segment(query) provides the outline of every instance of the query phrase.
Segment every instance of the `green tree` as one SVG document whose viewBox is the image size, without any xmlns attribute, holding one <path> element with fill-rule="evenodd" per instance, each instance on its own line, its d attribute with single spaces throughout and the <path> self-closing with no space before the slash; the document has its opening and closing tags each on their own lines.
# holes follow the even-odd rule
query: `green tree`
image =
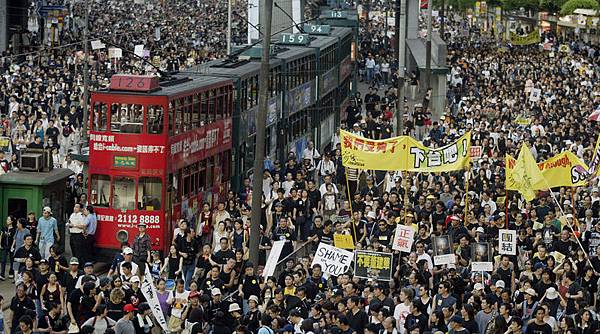
<svg viewBox="0 0 600 334">
<path fill-rule="evenodd" d="M 598 10 L 600 6 L 596 0 L 569 0 L 561 6 L 560 15 L 568 15 L 572 14 L 577 9 L 593 9 Z"/>
<path fill-rule="evenodd" d="M 564 4 L 567 0 L 540 0 L 539 5 L 540 12 L 541 11 L 546 11 L 551 13 L 555 13 L 559 12 Z"/>
</svg>

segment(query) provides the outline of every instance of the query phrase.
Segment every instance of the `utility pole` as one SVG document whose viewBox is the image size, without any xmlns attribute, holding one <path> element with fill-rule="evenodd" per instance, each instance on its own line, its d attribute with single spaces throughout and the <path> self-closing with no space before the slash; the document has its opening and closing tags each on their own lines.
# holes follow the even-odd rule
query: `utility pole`
<svg viewBox="0 0 600 334">
<path fill-rule="evenodd" d="M 82 129 L 83 135 L 83 143 L 86 144 L 88 137 L 88 127 L 89 117 L 88 113 L 89 87 L 89 43 L 88 39 L 89 33 L 89 0 L 85 0 L 85 24 L 83 32 L 84 53 L 83 72 L 84 89 L 83 94 L 83 123 Z"/>
<path fill-rule="evenodd" d="M 442 0 L 441 4 L 440 15 L 441 22 L 440 23 L 440 36 L 444 41 L 445 37 L 445 0 Z"/>
<path fill-rule="evenodd" d="M 427 29 L 426 52 L 426 81 L 424 87 L 426 89 L 430 88 L 431 82 L 431 54 L 432 32 L 432 4 L 433 0 L 428 0 L 427 12 Z"/>
<path fill-rule="evenodd" d="M 269 90 L 270 46 L 273 0 L 263 0 L 264 5 L 263 10 L 261 29 L 263 29 L 262 54 L 261 65 L 259 75 L 259 100 L 258 111 L 256 114 L 255 158 L 253 166 L 254 174 L 252 186 L 251 220 L 250 241 L 250 259 L 256 270 L 258 267 L 259 243 L 261 236 L 260 224 L 262 215 L 261 209 L 263 190 L 263 176 L 265 149 L 266 118 Z"/>
<path fill-rule="evenodd" d="M 232 34 L 231 30 L 232 18 L 232 0 L 228 0 L 228 14 L 227 33 L 227 56 L 231 55 L 231 40 Z"/>
<path fill-rule="evenodd" d="M 396 17 L 396 22 L 399 26 L 398 31 L 398 67 L 397 94 L 398 98 L 397 107 L 397 135 L 399 136 L 403 135 L 403 131 L 404 123 L 403 125 L 405 90 L 405 63 L 406 45 L 405 41 L 406 33 L 406 0 L 400 0 L 399 9 L 399 16 Z"/>
</svg>

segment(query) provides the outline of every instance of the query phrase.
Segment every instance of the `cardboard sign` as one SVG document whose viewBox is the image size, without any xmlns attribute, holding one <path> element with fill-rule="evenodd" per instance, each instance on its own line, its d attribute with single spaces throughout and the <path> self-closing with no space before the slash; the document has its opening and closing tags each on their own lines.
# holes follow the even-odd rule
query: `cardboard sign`
<svg viewBox="0 0 600 334">
<path fill-rule="evenodd" d="M 529 98 L 530 101 L 533 102 L 537 102 L 540 100 L 541 96 L 541 89 L 537 88 L 532 88 L 531 91 Z"/>
<path fill-rule="evenodd" d="M 482 146 L 471 146 L 470 149 L 470 158 L 473 159 L 477 159 L 481 157 L 482 155 L 483 149 L 482 151 Z"/>
<path fill-rule="evenodd" d="M 490 244 L 482 242 L 480 243 L 475 243 L 471 245 L 471 270 L 480 272 L 485 271 L 493 271 L 493 264 L 491 261 L 491 253 Z"/>
<path fill-rule="evenodd" d="M 99 40 L 93 40 L 95 41 L 91 41 L 91 44 L 92 50 L 96 50 L 105 48 L 105 44 L 104 44 Z"/>
<path fill-rule="evenodd" d="M 403 252 L 410 252 L 414 241 L 415 229 L 411 226 L 401 225 L 397 225 L 393 242 L 392 249 Z"/>
<path fill-rule="evenodd" d="M 379 280 L 390 281 L 392 278 L 393 254 L 362 250 L 355 251 L 356 258 L 355 263 L 355 276 L 361 278 Z"/>
<path fill-rule="evenodd" d="M 142 57 L 144 57 L 144 45 L 142 44 L 138 45 L 135 45 L 134 50 L 134 54 L 141 58 Z"/>
<path fill-rule="evenodd" d="M 311 266 L 318 264 L 322 267 L 322 272 L 334 276 L 338 276 L 347 272 L 350 267 L 353 258 L 353 254 L 352 252 L 323 243 L 320 243 L 318 247 Z"/>
<path fill-rule="evenodd" d="M 434 265 L 454 264 L 456 260 L 455 256 L 453 252 L 452 243 L 452 238 L 448 235 L 443 235 L 441 236 L 434 236 L 432 242 L 433 240 L 434 261 Z"/>
<path fill-rule="evenodd" d="M 516 230 L 499 229 L 499 234 L 498 240 L 499 244 L 499 253 L 502 255 L 516 255 L 517 245 L 517 237 Z"/>
<path fill-rule="evenodd" d="M 351 235 L 339 234 L 334 234 L 334 246 L 338 248 L 354 250 L 355 246 L 354 245 L 353 239 Z"/>
<path fill-rule="evenodd" d="M 109 48 L 108 51 L 109 58 L 122 58 L 122 49 L 118 48 Z"/>
<path fill-rule="evenodd" d="M 263 271 L 263 277 L 266 278 L 273 275 L 276 266 L 280 256 L 281 252 L 286 241 L 284 240 L 279 240 L 274 242 Z"/>
</svg>

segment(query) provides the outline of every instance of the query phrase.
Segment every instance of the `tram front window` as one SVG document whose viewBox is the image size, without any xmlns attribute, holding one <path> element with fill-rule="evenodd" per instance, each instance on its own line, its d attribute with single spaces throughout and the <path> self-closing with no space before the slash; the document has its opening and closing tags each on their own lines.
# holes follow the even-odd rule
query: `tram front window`
<svg viewBox="0 0 600 334">
<path fill-rule="evenodd" d="M 138 187 L 138 209 L 141 210 L 152 211 L 161 209 L 162 183 L 160 178 L 152 177 L 140 177 Z"/>
<path fill-rule="evenodd" d="M 95 174 L 91 176 L 91 202 L 94 206 L 103 207 L 109 207 L 110 187 L 110 177 L 107 175 L 103 175 Z"/>
<path fill-rule="evenodd" d="M 135 179 L 130 177 L 120 176 L 114 177 L 113 186 L 113 195 L 112 204 L 114 209 L 123 210 L 135 210 L 135 196 L 136 190 L 135 183 Z"/>
</svg>

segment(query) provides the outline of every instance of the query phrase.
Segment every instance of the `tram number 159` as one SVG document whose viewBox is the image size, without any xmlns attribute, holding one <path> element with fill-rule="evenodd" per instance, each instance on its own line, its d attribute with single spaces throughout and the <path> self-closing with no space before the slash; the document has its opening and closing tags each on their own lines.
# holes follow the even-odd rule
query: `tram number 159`
<svg viewBox="0 0 600 334">
<path fill-rule="evenodd" d="M 141 215 L 138 217 L 137 215 L 119 214 L 117 217 L 117 222 L 120 223 L 127 223 L 136 224 L 140 223 L 153 224 L 158 224 L 160 220 L 158 215 Z"/>
</svg>

